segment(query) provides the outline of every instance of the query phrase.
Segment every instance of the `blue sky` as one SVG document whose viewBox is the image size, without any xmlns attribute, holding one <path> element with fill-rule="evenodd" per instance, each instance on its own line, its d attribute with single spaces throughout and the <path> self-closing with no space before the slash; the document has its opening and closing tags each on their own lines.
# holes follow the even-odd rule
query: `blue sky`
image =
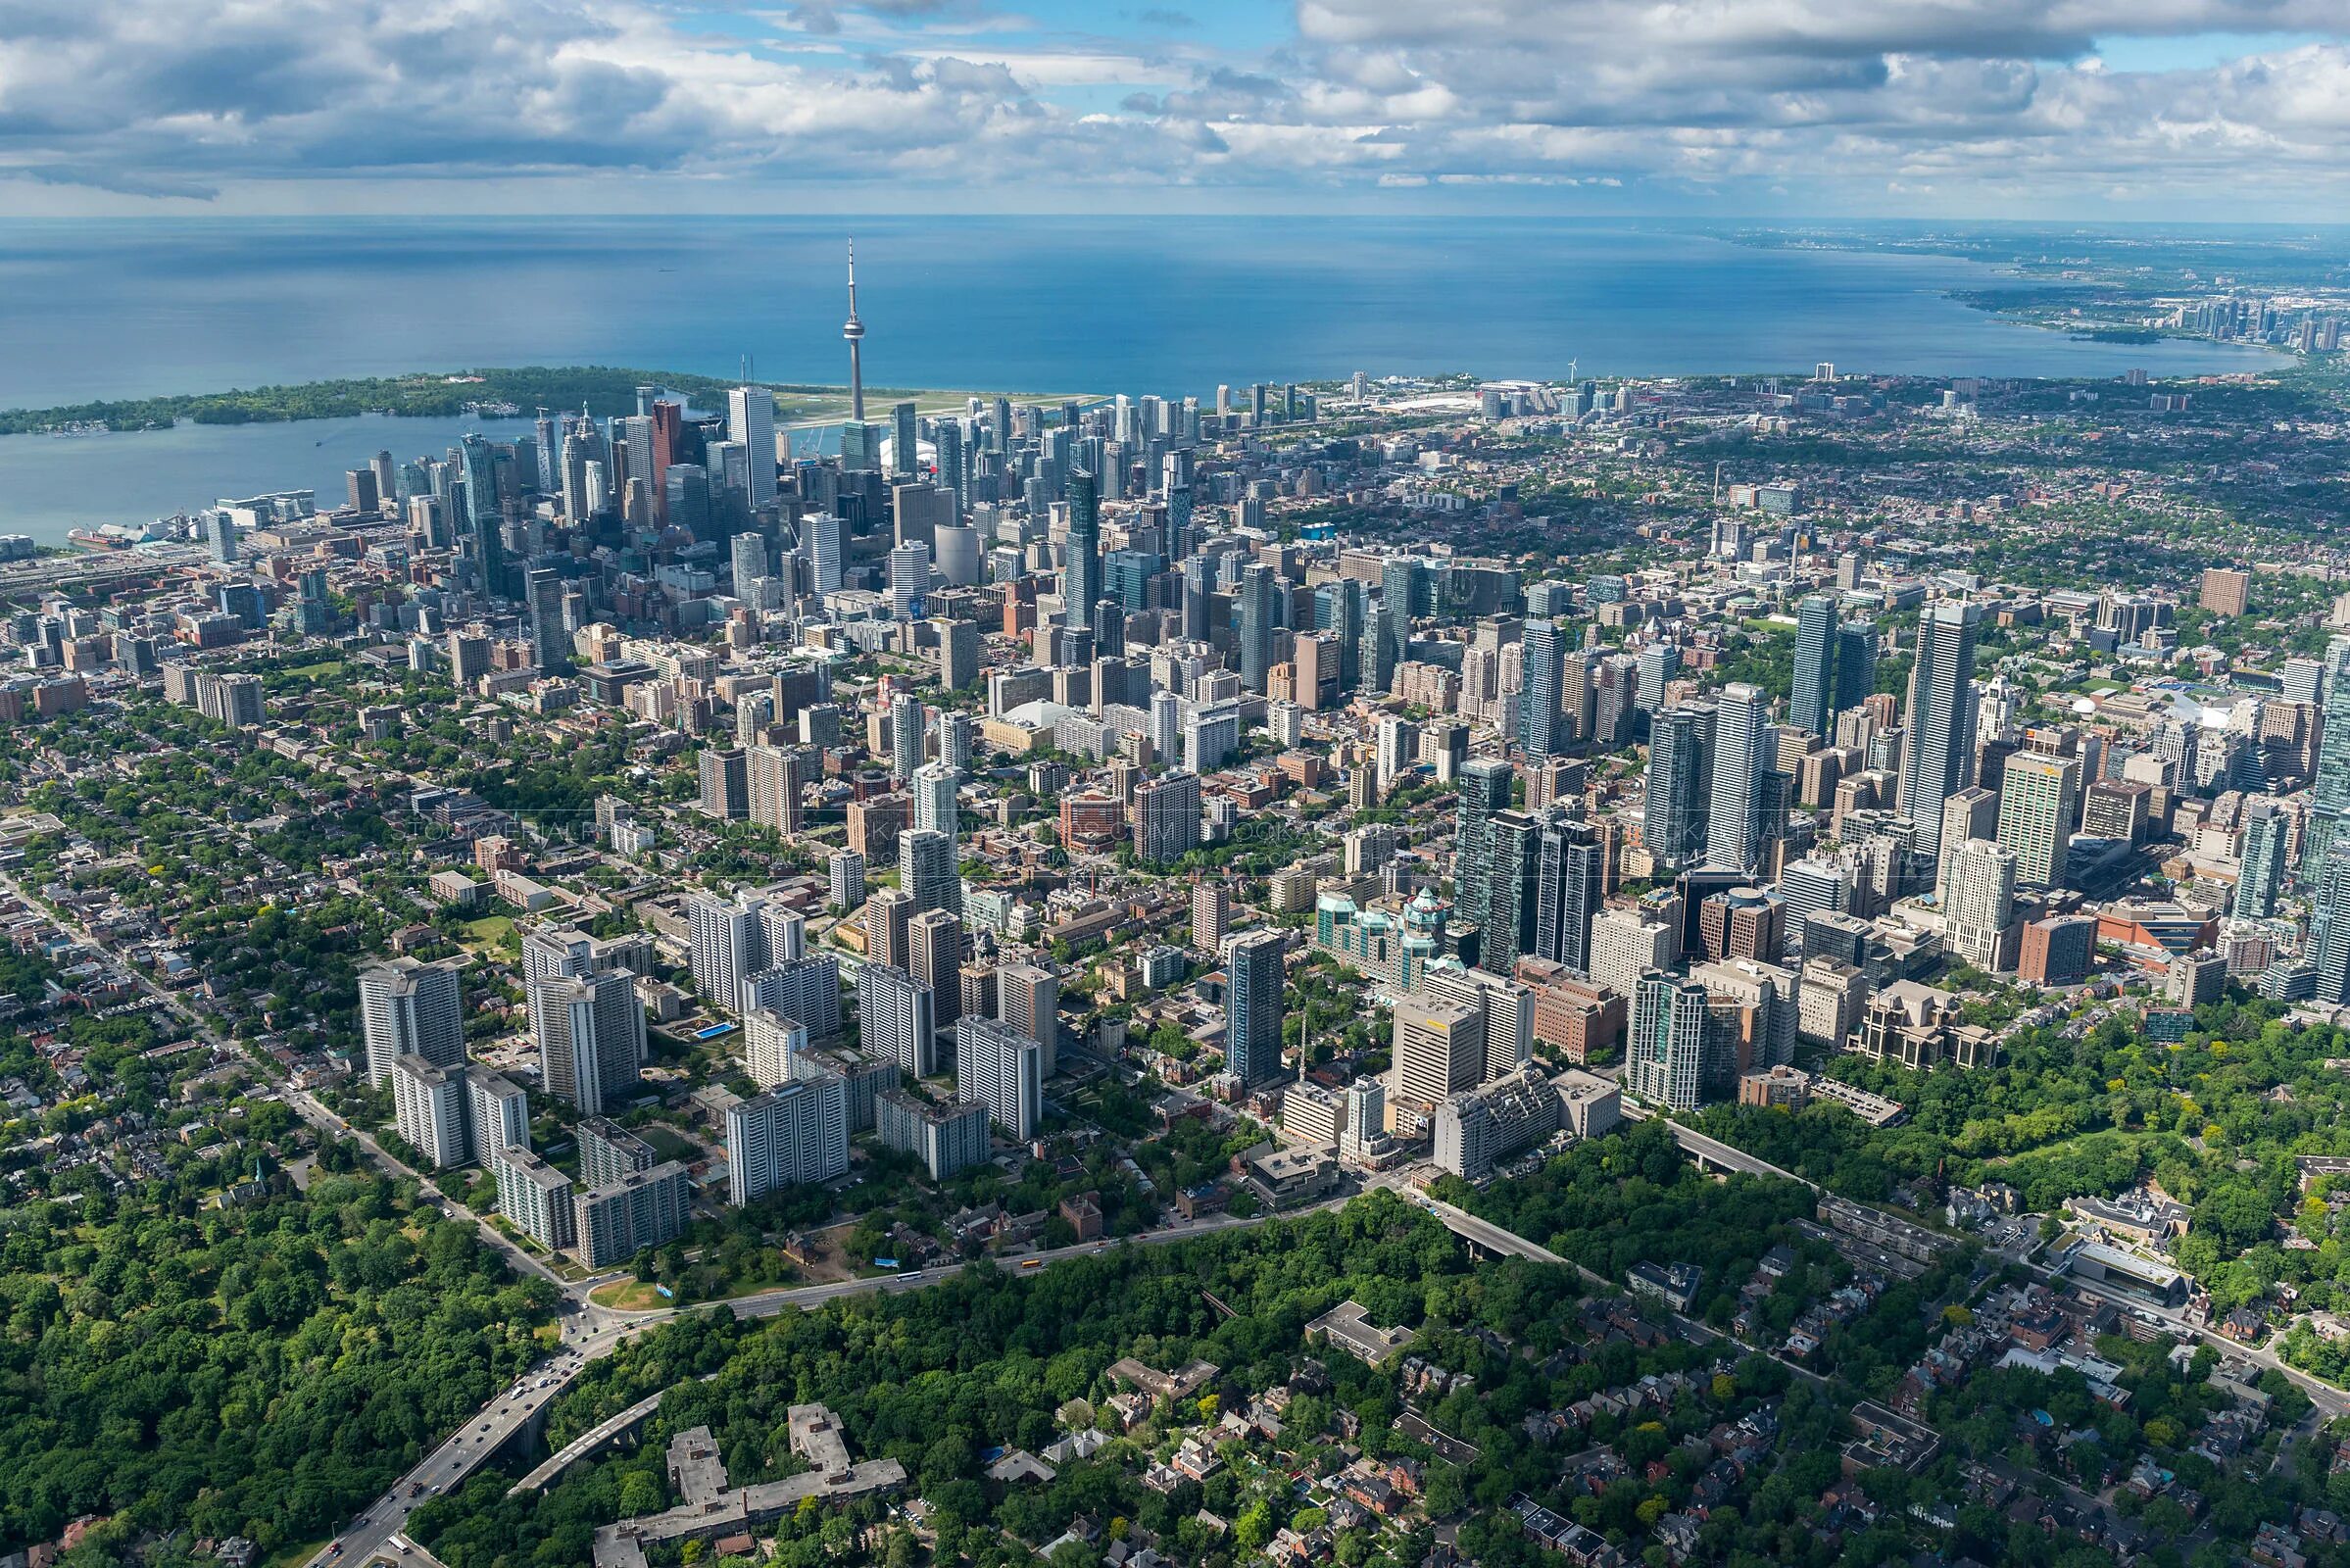
<svg viewBox="0 0 2350 1568">
<path fill-rule="evenodd" d="M 2338 216 L 2350 168 L 2350 9 L 2337 0 L 1244 0 L 1090 5 L 1067 0 L 782 0 L 757 6 L 556 0 L 0 0 L 0 216 L 174 213 L 985 212 L 1575 212 L 1775 216 L 2070 217 L 2319 220 Z"/>
<path fill-rule="evenodd" d="M 2117 36 L 2099 39 L 2093 52 L 2111 71 L 2161 73 L 2203 70 L 2251 57 L 2324 43 L 2326 35 L 2315 32 L 2204 32 L 2168 36 Z"/>
</svg>

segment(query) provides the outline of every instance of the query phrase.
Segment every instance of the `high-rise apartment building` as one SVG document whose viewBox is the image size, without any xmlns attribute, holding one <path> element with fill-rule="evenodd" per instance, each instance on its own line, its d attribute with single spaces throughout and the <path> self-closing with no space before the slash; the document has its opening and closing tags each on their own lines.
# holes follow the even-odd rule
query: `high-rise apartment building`
<svg viewBox="0 0 2350 1568">
<path fill-rule="evenodd" d="M 1420 563 L 1408 557 L 1390 557 L 1382 566 L 1382 608 L 1388 639 L 1387 668 L 1408 660 L 1410 628 L 1413 618 L 1424 612 L 1426 574 Z"/>
<path fill-rule="evenodd" d="M 842 1030 L 838 958 L 828 954 L 813 954 L 793 961 L 771 966 L 751 977 L 743 988 L 743 1011 L 766 1007 L 804 1025 L 812 1043 L 837 1037 Z"/>
<path fill-rule="evenodd" d="M 790 1081 L 794 1074 L 794 1058 L 808 1049 L 808 1030 L 796 1019 L 770 1008 L 753 1008 L 743 1015 L 747 1075 L 762 1090 Z"/>
<path fill-rule="evenodd" d="M 1230 901 L 1228 892 L 1222 881 L 1211 879 L 1194 884 L 1191 903 L 1192 944 L 1194 951 L 1208 954 L 1220 954 L 1230 926 Z"/>
<path fill-rule="evenodd" d="M 840 849 L 830 852 L 827 862 L 827 880 L 828 902 L 831 906 L 844 912 L 859 906 L 866 897 L 866 858 L 855 850 Z"/>
<path fill-rule="evenodd" d="M 1861 706 L 1875 692 L 1878 633 L 1875 623 L 1862 619 L 1844 622 L 1838 629 L 1836 636 L 1836 665 L 1835 705 L 1836 711 Z"/>
<path fill-rule="evenodd" d="M 750 897 L 725 898 L 698 891 L 686 900 L 690 934 L 690 969 L 697 989 L 710 1004 L 735 1011 L 743 1011 L 742 982 L 773 963 L 767 941 L 763 902 Z"/>
<path fill-rule="evenodd" d="M 1679 932 L 1663 922 L 1643 919 L 1637 911 L 1618 908 L 1604 908 L 1592 919 L 1590 976 L 1592 981 L 1629 1000 L 1636 997 L 1640 980 L 1647 971 L 1670 968 L 1678 959 L 1680 952 Z"/>
<path fill-rule="evenodd" d="M 477 1160 L 487 1167 L 499 1150 L 530 1147 L 529 1109 L 525 1091 L 502 1075 L 475 1067 L 466 1069 L 467 1099 Z"/>
<path fill-rule="evenodd" d="M 742 748 L 705 747 L 699 755 L 700 806 L 704 814 L 722 820 L 740 820 L 749 816 L 750 787 L 747 756 Z"/>
<path fill-rule="evenodd" d="M 1280 931 L 1263 929 L 1233 936 L 1223 951 L 1226 970 L 1226 1052 L 1228 1071 L 1247 1088 L 1268 1083 L 1282 1076 L 1281 1054 L 1286 938 Z"/>
<path fill-rule="evenodd" d="M 2214 566 L 2204 569 L 2199 587 L 2199 608 L 2215 613 L 2232 616 L 2242 615 L 2246 612 L 2250 583 L 2250 574 L 2240 570 Z"/>
<path fill-rule="evenodd" d="M 1796 970 L 1754 959 L 1735 958 L 1692 965 L 1689 978 L 1705 987 L 1714 1039 L 1705 1066 L 1711 1075 L 1700 1083 L 1703 1098 L 1728 1097 L 1743 1073 L 1793 1063 L 1798 1037 L 1800 976 Z"/>
<path fill-rule="evenodd" d="M 956 1077 L 957 1098 L 961 1102 L 986 1104 L 991 1119 L 1010 1137 L 1021 1142 L 1033 1138 L 1042 1121 L 1043 1050 L 1040 1043 L 993 1021 L 966 1018 L 959 1032 Z"/>
<path fill-rule="evenodd" d="M 359 1005 L 369 1084 L 377 1087 L 389 1080 L 395 1060 L 411 1054 L 439 1068 L 463 1067 L 465 1057 L 459 970 L 447 962 L 424 963 L 410 956 L 366 966 L 358 976 Z"/>
<path fill-rule="evenodd" d="M 528 990 L 545 1092 L 591 1114 L 620 1109 L 633 1098 L 647 1048 L 644 1009 L 636 995 L 633 976 L 623 971 L 601 971 L 585 976 L 552 976 L 529 982 Z"/>
<path fill-rule="evenodd" d="M 1068 518 L 1063 578 L 1064 622 L 1074 628 L 1089 628 L 1095 604 L 1102 597 L 1103 584 L 1099 513 L 1099 492 L 1095 474 L 1083 468 L 1074 468 L 1068 474 L 1066 488 Z"/>
<path fill-rule="evenodd" d="M 2239 871 L 2230 912 L 2234 919 L 2259 920 L 2274 916 L 2282 883 L 2289 824 L 2273 801 L 2262 799 L 2248 803 L 2239 862 Z"/>
<path fill-rule="evenodd" d="M 2008 845 L 1972 838 L 1960 844 L 1950 856 L 1951 865 L 1943 901 L 1948 946 L 1962 960 L 1988 973 L 2005 969 L 2005 938 L 2013 917 L 2020 858 Z"/>
<path fill-rule="evenodd" d="M 576 1243 L 574 1198 L 570 1178 L 525 1148 L 511 1147 L 489 1153 L 487 1163 L 498 1190 L 498 1211 L 526 1236 L 550 1251 L 569 1250 Z"/>
<path fill-rule="evenodd" d="M 858 969 L 857 982 L 860 1043 L 863 1050 L 918 1078 L 931 1076 L 938 1070 L 932 990 L 905 970 L 869 960 Z"/>
<path fill-rule="evenodd" d="M 603 1269 L 627 1260 L 643 1250 L 661 1248 L 683 1233 L 689 1216 L 690 1183 L 685 1167 L 675 1161 L 663 1161 L 648 1170 L 631 1173 L 615 1182 L 589 1189 L 576 1198 L 574 1207 L 580 1258 L 590 1269 Z"/>
<path fill-rule="evenodd" d="M 920 830 L 941 832 L 952 844 L 956 838 L 958 829 L 957 797 L 958 781 L 955 771 L 940 761 L 921 763 L 910 776 L 909 791 L 912 797 L 914 828 Z"/>
<path fill-rule="evenodd" d="M 1036 1040 L 1042 1049 L 1043 1071 L 1050 1078 L 1057 1069 L 1059 978 L 1051 971 L 1029 963 L 1007 962 L 996 966 L 994 1019 L 1018 1035 Z"/>
<path fill-rule="evenodd" d="M 1590 823 L 1553 812 L 1540 820 L 1536 843 L 1536 890 L 1533 951 L 1537 956 L 1562 964 L 1579 974 L 1589 971 L 1591 922 L 1599 910 L 1604 891 L 1604 849 L 1597 830 Z"/>
<path fill-rule="evenodd" d="M 1632 1035 L 1626 1081 L 1633 1094 L 1675 1110 L 1693 1110 L 1704 1102 L 1706 1082 L 1716 1069 L 1710 1058 L 1714 1034 L 1709 995 L 1703 982 L 1652 971 L 1639 981 L 1634 1001 Z"/>
<path fill-rule="evenodd" d="M 1653 715 L 1641 831 L 1643 845 L 1660 866 L 1670 869 L 1699 864 L 1707 858 L 1713 760 L 1718 710 L 1713 703 L 1689 703 L 1669 708 Z"/>
<path fill-rule="evenodd" d="M 1817 737 L 1828 737 L 1836 708 L 1837 597 L 1827 594 L 1811 594 L 1800 600 L 1788 713 L 1791 724 Z"/>
<path fill-rule="evenodd" d="M 990 1152 L 989 1125 L 991 1117 L 988 1105 L 977 1102 L 943 1105 L 921 1100 L 904 1090 L 894 1089 L 881 1092 L 876 1098 L 876 1131 L 883 1147 L 916 1155 L 935 1182 L 986 1161 Z"/>
<path fill-rule="evenodd" d="M 1528 620 L 1523 631 L 1520 728 L 1523 753 L 1530 761 L 1564 754 L 1574 737 L 1566 724 L 1561 688 L 1568 649 L 1564 630 L 1553 620 L 1545 617 Z"/>
<path fill-rule="evenodd" d="M 900 781 L 910 781 L 922 763 L 924 755 L 924 737 L 927 719 L 924 706 L 911 693 L 901 692 L 892 698 L 889 710 L 889 732 L 893 776 Z"/>
<path fill-rule="evenodd" d="M 865 952 L 866 960 L 900 968 L 910 968 L 911 921 L 916 911 L 915 895 L 903 887 L 878 889 L 866 901 L 859 920 L 866 939 Z"/>
<path fill-rule="evenodd" d="M 796 747 L 761 745 L 746 747 L 746 789 L 745 813 L 752 822 L 770 828 L 788 838 L 797 835 L 803 826 L 802 794 L 815 769 Z"/>
<path fill-rule="evenodd" d="M 726 1126 L 730 1203 L 739 1207 L 781 1188 L 828 1182 L 848 1172 L 849 1162 L 846 1088 L 840 1076 L 827 1072 L 786 1081 L 727 1107 Z"/>
<path fill-rule="evenodd" d="M 1946 903 L 1949 872 L 1958 847 L 1973 839 L 1996 839 L 2000 797 L 1996 790 L 1971 785 L 1952 794 L 1945 803 L 1935 885 L 1937 900 Z"/>
<path fill-rule="evenodd" d="M 912 828 L 902 833 L 899 838 L 900 887 L 912 896 L 913 914 L 928 910 L 943 910 L 959 915 L 962 909 L 962 891 L 955 838 L 937 829 Z"/>
<path fill-rule="evenodd" d="M 907 971 L 932 990 L 935 1028 L 944 1029 L 952 1025 L 959 1014 L 960 972 L 964 955 L 964 933 L 961 918 L 948 909 L 928 909 L 911 917 L 907 927 Z"/>
<path fill-rule="evenodd" d="M 1201 835 L 1201 797 L 1199 776 L 1189 772 L 1175 772 L 1139 785 L 1135 792 L 1135 844 L 1137 858 L 1148 865 L 1167 865 L 1200 845 Z"/>
<path fill-rule="evenodd" d="M 583 1186 L 596 1187 L 617 1182 L 630 1175 L 652 1169 L 661 1159 L 650 1144 L 606 1116 L 593 1115 L 583 1118 L 574 1129 L 580 1178 Z"/>
<path fill-rule="evenodd" d="M 474 1162 L 465 1067 L 440 1067 L 412 1053 L 395 1058 L 391 1075 L 397 1131 L 431 1169 L 447 1169 Z"/>
<path fill-rule="evenodd" d="M 1497 844 L 1496 819 L 1510 808 L 1514 769 L 1506 760 L 1478 758 L 1462 768 L 1457 800 L 1454 867 L 1456 890 L 1454 904 L 1456 918 L 1486 934 L 1493 923 L 1493 900 L 1497 878 Z"/>
<path fill-rule="evenodd" d="M 1516 1072 L 1480 1088 L 1453 1095 L 1439 1106 L 1434 1119 L 1432 1146 L 1433 1161 L 1442 1169 L 1474 1182 L 1491 1178 L 1498 1161 L 1558 1130 L 1561 1106 L 1559 1092 L 1537 1071 Z"/>
<path fill-rule="evenodd" d="M 2338 635 L 2328 639 L 2318 680 L 2322 710 L 2317 762 L 2310 792 L 2310 814 L 2303 833 L 2300 878 L 2306 885 L 2316 888 L 2342 819 L 2350 813 L 2350 635 Z"/>
<path fill-rule="evenodd" d="M 1266 692 L 1273 652 L 1278 577 L 1272 565 L 1257 562 L 1244 568 L 1242 572 L 1240 641 L 1242 682 L 1247 690 L 1260 694 Z"/>
</svg>

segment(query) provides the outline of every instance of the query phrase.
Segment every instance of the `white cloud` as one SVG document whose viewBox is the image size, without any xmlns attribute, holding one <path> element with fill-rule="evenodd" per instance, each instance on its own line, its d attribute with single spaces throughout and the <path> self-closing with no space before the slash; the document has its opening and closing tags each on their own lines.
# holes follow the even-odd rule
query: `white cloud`
<svg viewBox="0 0 2350 1568">
<path fill-rule="evenodd" d="M 1053 184 L 1173 182 L 1310 190 L 1623 186 L 1673 196 L 1748 187 L 1757 199 L 1950 200 L 2022 191 L 2050 204 L 2148 191 L 2251 209 L 2272 196 L 2339 203 L 2350 170 L 2337 148 L 2350 123 L 2350 46 L 2308 42 L 2190 71 L 2107 71 L 2099 42 L 2233 34 L 2341 37 L 2350 23 L 2338 0 L 1297 0 L 1295 38 L 1273 51 L 1220 48 L 1211 27 L 1070 37 L 973 0 L 801 0 L 699 29 L 670 10 L 548 0 L 0 0 L 0 175 L 137 197 L 181 198 L 286 183 L 543 179 L 569 192 L 581 178 L 872 182 L 1018 193 L 1046 173 Z"/>
</svg>

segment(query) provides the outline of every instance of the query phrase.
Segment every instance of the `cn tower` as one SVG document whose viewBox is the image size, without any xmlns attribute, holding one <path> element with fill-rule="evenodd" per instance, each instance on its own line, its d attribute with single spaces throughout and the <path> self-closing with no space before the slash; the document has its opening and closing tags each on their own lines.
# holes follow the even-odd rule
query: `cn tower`
<svg viewBox="0 0 2350 1568">
<path fill-rule="evenodd" d="M 849 243 L 848 268 L 849 313 L 843 330 L 844 337 L 849 346 L 851 369 L 852 418 L 861 423 L 864 417 L 861 378 L 860 345 L 864 328 L 857 314 L 854 257 L 854 240 Z"/>
</svg>

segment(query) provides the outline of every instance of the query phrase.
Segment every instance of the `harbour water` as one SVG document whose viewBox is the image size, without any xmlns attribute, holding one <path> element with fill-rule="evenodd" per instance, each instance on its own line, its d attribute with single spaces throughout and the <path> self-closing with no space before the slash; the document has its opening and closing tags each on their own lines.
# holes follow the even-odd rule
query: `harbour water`
<svg viewBox="0 0 2350 1568">
<path fill-rule="evenodd" d="M 1216 384 L 1459 370 L 1498 377 L 1806 369 L 1823 359 L 1849 370 L 1931 374 L 2113 376 L 2135 365 L 2162 373 L 2243 368 L 2264 362 L 2256 351 L 2201 343 L 2096 344 L 2004 321 L 1946 297 L 1951 290 L 2000 287 L 1999 272 L 1941 257 L 1743 247 L 1683 228 L 1580 220 L 867 219 L 855 220 L 868 383 L 1036 392 L 1212 393 Z M 93 400 L 501 365 L 590 363 L 726 376 L 748 357 L 762 379 L 834 384 L 844 378 L 842 257 L 850 220 L 0 221 L 0 297 L 11 301 L 0 362 L 0 407 L 54 407 Z M 265 489 L 339 486 L 339 473 L 380 448 L 411 457 L 496 421 L 359 418 L 69 438 L 0 437 L 0 528 L 55 542 L 72 526 L 128 522 Z"/>
</svg>

